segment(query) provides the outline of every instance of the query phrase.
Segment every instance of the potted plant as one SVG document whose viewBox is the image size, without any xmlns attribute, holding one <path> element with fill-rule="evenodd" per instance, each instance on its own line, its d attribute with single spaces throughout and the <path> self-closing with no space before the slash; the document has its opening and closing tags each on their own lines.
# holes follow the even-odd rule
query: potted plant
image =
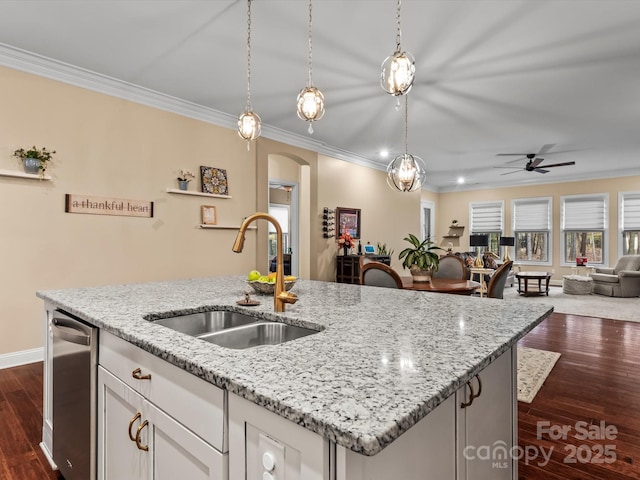
<svg viewBox="0 0 640 480">
<path fill-rule="evenodd" d="M 426 282 L 430 281 L 432 272 L 437 271 L 439 266 L 439 256 L 436 250 L 443 250 L 428 239 L 420 241 L 413 233 L 403 239 L 410 243 L 412 247 L 407 247 L 399 253 L 399 258 L 402 262 L 403 268 L 409 269 L 413 278 L 414 282 Z"/>
<path fill-rule="evenodd" d="M 30 149 L 26 150 L 21 148 L 14 151 L 13 156 L 18 158 L 23 161 L 24 169 L 26 173 L 43 175 L 47 167 L 47 162 L 51 160 L 56 151 L 47 150 L 45 146 L 40 149 L 33 145 Z"/>
<path fill-rule="evenodd" d="M 194 174 L 190 171 L 185 169 L 182 169 L 180 174 L 177 178 L 179 185 L 180 190 L 185 190 L 185 192 L 188 188 L 188 184 L 191 179 L 195 178 Z"/>
</svg>

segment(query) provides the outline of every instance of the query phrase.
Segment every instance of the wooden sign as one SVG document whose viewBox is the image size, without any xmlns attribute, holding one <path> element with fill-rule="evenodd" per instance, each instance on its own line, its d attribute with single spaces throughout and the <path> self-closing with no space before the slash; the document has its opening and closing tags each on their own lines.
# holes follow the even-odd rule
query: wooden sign
<svg viewBox="0 0 640 480">
<path fill-rule="evenodd" d="M 109 197 L 99 197 L 83 195 L 65 194 L 65 212 L 70 213 L 104 215 L 125 216 L 146 217 L 148 218 L 153 217 L 153 202 L 148 201 L 115 198 Z"/>
</svg>

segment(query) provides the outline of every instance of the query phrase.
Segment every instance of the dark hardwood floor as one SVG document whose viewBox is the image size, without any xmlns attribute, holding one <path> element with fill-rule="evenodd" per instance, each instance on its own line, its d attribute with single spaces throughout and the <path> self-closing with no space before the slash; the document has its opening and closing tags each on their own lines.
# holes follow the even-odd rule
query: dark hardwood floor
<svg viewBox="0 0 640 480">
<path fill-rule="evenodd" d="M 530 459 L 522 458 L 519 463 L 519 479 L 566 480 L 570 479 L 593 480 L 611 479 L 616 480 L 640 479 L 640 323 L 627 322 L 554 313 L 524 338 L 519 345 L 560 352 L 561 356 L 542 388 L 531 404 L 519 403 L 519 445 L 523 452 L 529 452 Z M 61 476 L 52 471 L 40 449 L 42 421 L 42 362 L 0 370 L 0 480 L 62 480 Z M 546 426 L 553 434 L 568 428 L 566 438 L 552 439 L 549 433 L 539 431 Z M 591 432 L 591 438 L 577 438 L 585 432 Z M 613 438 L 613 426 L 618 431 Z"/>
</svg>

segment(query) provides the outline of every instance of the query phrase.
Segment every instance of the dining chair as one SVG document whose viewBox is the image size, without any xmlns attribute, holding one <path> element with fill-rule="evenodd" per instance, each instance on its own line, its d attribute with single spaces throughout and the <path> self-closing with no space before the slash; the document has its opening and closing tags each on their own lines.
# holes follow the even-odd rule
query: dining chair
<svg viewBox="0 0 640 480">
<path fill-rule="evenodd" d="M 489 281 L 487 288 L 487 298 L 497 298 L 502 299 L 505 285 L 510 271 L 512 267 L 513 261 L 509 261 L 503 263 L 492 275 Z"/>
<path fill-rule="evenodd" d="M 402 281 L 398 273 L 389 266 L 383 263 L 375 261 L 368 261 L 368 262 L 361 264 L 360 275 L 360 284 L 363 285 L 385 287 L 402 289 Z"/>
<path fill-rule="evenodd" d="M 432 278 L 442 278 L 466 280 L 469 275 L 467 268 L 463 259 L 458 256 L 452 255 L 445 255 L 440 257 L 438 270 L 432 274 Z"/>
</svg>

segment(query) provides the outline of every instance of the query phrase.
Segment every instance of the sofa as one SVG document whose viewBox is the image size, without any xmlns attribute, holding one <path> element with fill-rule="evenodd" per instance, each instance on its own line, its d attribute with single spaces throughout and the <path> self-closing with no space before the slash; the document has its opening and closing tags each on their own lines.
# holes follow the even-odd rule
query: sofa
<svg viewBox="0 0 640 480">
<path fill-rule="evenodd" d="M 590 275 L 593 280 L 593 288 L 592 292 L 597 294 L 615 297 L 636 297 L 640 296 L 640 255 L 623 255 L 617 262 L 613 268 L 596 268 L 594 272 Z"/>
</svg>

